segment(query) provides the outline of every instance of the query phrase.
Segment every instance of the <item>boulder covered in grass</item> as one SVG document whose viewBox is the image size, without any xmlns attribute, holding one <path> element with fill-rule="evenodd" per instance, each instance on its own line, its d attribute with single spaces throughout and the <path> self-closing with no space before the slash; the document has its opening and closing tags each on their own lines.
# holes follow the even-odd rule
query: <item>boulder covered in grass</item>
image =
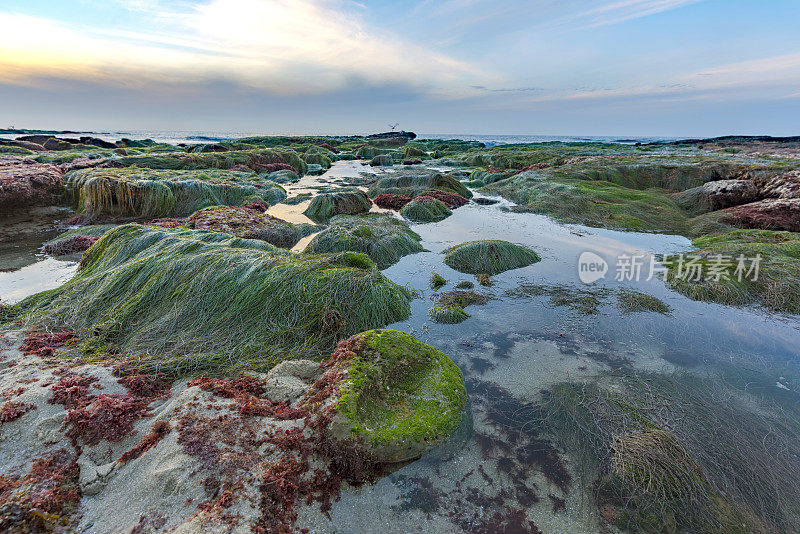
<svg viewBox="0 0 800 534">
<path fill-rule="evenodd" d="M 454 324 L 462 322 L 471 316 L 463 308 L 475 304 L 485 304 L 489 299 L 487 296 L 473 291 L 463 290 L 453 290 L 440 295 L 437 299 L 434 306 L 429 310 L 429 314 L 434 322 L 445 324 Z"/>
<path fill-rule="evenodd" d="M 411 230 L 406 223 L 390 215 L 382 214 L 369 214 L 367 215 L 342 215 L 333 217 L 328 228 L 314 236 L 305 251 L 307 253 L 331 253 L 348 251 L 366 253 L 381 270 L 394 264 L 404 256 L 425 250 L 420 244 L 421 237 Z"/>
<path fill-rule="evenodd" d="M 413 198 L 432 190 L 438 190 L 457 194 L 465 198 L 472 198 L 472 192 L 457 179 L 449 175 L 430 171 L 414 169 L 404 169 L 390 175 L 382 177 L 370 188 L 369 193 L 373 198 L 382 193 L 405 195 Z"/>
<path fill-rule="evenodd" d="M 356 189 L 344 189 L 329 193 L 323 193 L 313 198 L 310 204 L 304 213 L 310 219 L 319 223 L 325 223 L 332 217 L 336 215 L 351 215 L 368 212 L 372 206 L 372 202 L 364 192 Z"/>
<path fill-rule="evenodd" d="M 444 202 L 426 195 L 418 197 L 413 200 L 404 206 L 400 213 L 406 218 L 414 222 L 422 223 L 429 222 L 437 222 L 445 219 L 453 213 Z"/>
<path fill-rule="evenodd" d="M 27 327 L 44 330 L 81 332 L 74 350 L 89 358 L 122 358 L 135 355 L 138 366 L 175 375 L 208 371 L 219 372 L 245 368 L 268 369 L 282 360 L 306 356 L 316 358 L 330 352 L 339 339 L 409 318 L 411 292 L 385 278 L 366 255 L 351 252 L 319 255 L 295 254 L 260 241 L 232 237 L 227 234 L 193 230 L 169 229 L 129 224 L 109 231 L 84 255 L 77 276 L 56 289 L 29 297 L 14 308 Z"/>
<path fill-rule="evenodd" d="M 208 169 L 201 171 L 159 170 L 132 168 L 109 169 L 92 168 L 68 172 L 65 181 L 72 197 L 74 206 L 85 215 L 94 216 L 131 217 L 150 218 L 187 216 L 200 209 L 211 206 L 236 206 L 255 201 L 260 201 L 272 205 L 286 198 L 286 192 L 280 185 L 252 173 Z"/>
<path fill-rule="evenodd" d="M 442 443 L 460 426 L 467 398 L 461 372 L 447 355 L 403 332 L 385 329 L 364 332 L 339 343 L 330 360 L 325 365 L 328 369 L 323 379 L 334 384 L 335 392 L 332 397 L 335 414 L 330 427 L 333 439 L 345 445 L 365 448 L 368 456 L 380 463 L 394 463 L 418 458 L 425 452 Z"/>
<path fill-rule="evenodd" d="M 527 266 L 538 262 L 542 259 L 533 251 L 523 246 L 500 240 L 483 240 L 463 243 L 449 248 L 445 250 L 445 263 L 452 268 L 463 273 L 494 275 L 510 270 Z"/>
<path fill-rule="evenodd" d="M 187 219 L 187 228 L 207 230 L 218 232 L 223 232 L 247 239 L 259 239 L 280 248 L 291 248 L 302 238 L 320 230 L 321 227 L 310 224 L 293 224 L 267 214 L 255 207 L 212 207 L 197 211 Z"/>
</svg>

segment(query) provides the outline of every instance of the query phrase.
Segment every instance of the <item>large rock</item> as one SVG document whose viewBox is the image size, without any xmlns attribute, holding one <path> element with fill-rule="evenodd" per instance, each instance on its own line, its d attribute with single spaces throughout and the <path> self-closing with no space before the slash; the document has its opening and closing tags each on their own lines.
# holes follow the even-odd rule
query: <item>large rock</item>
<svg viewBox="0 0 800 534">
<path fill-rule="evenodd" d="M 0 146 L 13 146 L 27 149 L 33 151 L 43 151 L 44 147 L 39 144 L 27 141 L 12 141 L 0 139 Z"/>
<path fill-rule="evenodd" d="M 21 141 L 34 143 L 39 145 L 43 145 L 50 139 L 56 138 L 54 135 L 28 135 L 26 136 L 17 137 L 15 141 Z"/>
<path fill-rule="evenodd" d="M 461 372 L 448 356 L 433 347 L 420 342 L 410 335 L 396 330 L 381 329 L 365 332 L 340 343 L 327 365 L 326 378 L 336 383 L 337 390 L 332 399 L 336 410 L 330 426 L 331 437 L 347 446 L 364 447 L 371 458 L 380 463 L 394 463 L 418 458 L 425 452 L 443 443 L 460 426 L 467 398 Z"/>
<path fill-rule="evenodd" d="M 762 197 L 771 198 L 800 198 L 800 171 L 796 170 L 755 180 L 756 185 L 760 191 Z"/>
<path fill-rule="evenodd" d="M 689 189 L 676 194 L 673 197 L 682 207 L 693 213 L 705 213 L 756 201 L 760 198 L 760 192 L 753 181 L 733 179 L 734 180 L 721 180 L 709 182 L 698 187 Z"/>
<path fill-rule="evenodd" d="M 742 228 L 777 230 L 785 230 L 795 232 L 800 232 L 800 198 L 787 198 L 785 199 L 765 199 L 760 201 L 733 207 L 723 210 L 722 220 L 727 223 Z"/>
<path fill-rule="evenodd" d="M 73 148 L 73 144 L 68 141 L 56 138 L 49 138 L 42 146 L 47 150 L 60 151 L 69 150 Z"/>
<path fill-rule="evenodd" d="M 98 138 L 85 136 L 79 139 L 82 144 L 96 146 L 102 148 L 113 149 L 118 148 L 116 144 Z"/>
<path fill-rule="evenodd" d="M 6 164 L 0 163 L 0 216 L 11 215 L 18 210 L 28 207 L 55 204 L 63 202 L 66 191 L 63 184 L 63 176 L 59 168 L 53 165 L 33 163 L 29 159 L 22 162 L 13 161 Z"/>
<path fill-rule="evenodd" d="M 362 191 L 353 189 L 349 190 L 344 189 L 339 191 L 331 193 L 325 193 L 315 196 L 304 213 L 308 217 L 315 222 L 322 223 L 326 222 L 332 217 L 336 215 L 352 215 L 368 212 L 372 206 L 372 202 L 366 194 Z"/>
</svg>

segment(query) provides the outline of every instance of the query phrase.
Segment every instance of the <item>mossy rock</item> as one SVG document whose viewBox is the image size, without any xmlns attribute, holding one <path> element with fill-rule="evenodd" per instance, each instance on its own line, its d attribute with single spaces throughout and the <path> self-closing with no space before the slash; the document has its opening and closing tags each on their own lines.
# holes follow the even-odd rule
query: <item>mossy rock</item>
<svg viewBox="0 0 800 534">
<path fill-rule="evenodd" d="M 365 253 L 375 262 L 379 269 L 384 269 L 394 264 L 404 256 L 425 250 L 420 244 L 421 238 L 402 221 L 390 215 L 380 214 L 369 214 L 365 215 L 342 215 L 333 217 L 328 228 L 314 236 L 305 251 L 307 253 L 331 253 L 349 251 Z"/>
<path fill-rule="evenodd" d="M 376 155 L 370 162 L 370 166 L 389 166 L 393 165 L 393 159 L 388 155 Z"/>
<path fill-rule="evenodd" d="M 424 197 L 418 197 L 405 205 L 400 212 L 402 216 L 414 222 L 420 223 L 441 221 L 452 215 L 452 212 L 443 201 L 426 196 Z"/>
<path fill-rule="evenodd" d="M 447 284 L 447 280 L 442 276 L 439 273 L 433 272 L 429 280 L 429 285 L 431 289 L 436 290 L 442 287 Z"/>
<path fill-rule="evenodd" d="M 330 353 L 336 341 L 362 331 L 380 327 L 409 318 L 412 292 L 384 278 L 367 255 L 351 252 L 315 255 L 296 254 L 257 240 L 236 238 L 227 234 L 197 230 L 174 229 L 128 224 L 107 231 L 83 257 L 77 276 L 58 288 L 34 295 L 17 305 L 26 327 L 80 332 L 75 354 L 90 359 L 135 357 L 139 366 L 177 376 L 201 372 L 233 372 L 247 368 L 267 370 L 282 360 L 299 357 L 317 358 Z"/>
<path fill-rule="evenodd" d="M 336 215 L 352 215 L 368 212 L 372 206 L 372 202 L 364 192 L 354 189 L 343 189 L 335 192 L 320 194 L 314 197 L 304 214 L 312 220 L 319 223 L 325 223 L 332 217 Z"/>
<path fill-rule="evenodd" d="M 93 216 L 139 217 L 144 218 L 175 217 L 187 216 L 200 209 L 211 206 L 236 206 L 256 201 L 272 205 L 286 198 L 286 192 L 281 186 L 258 175 L 246 172 L 213 170 L 193 171 L 124 168 L 120 169 L 85 169 L 69 172 L 65 177 L 65 184 L 70 192 L 74 206 L 83 213 Z"/>
<path fill-rule="evenodd" d="M 369 189 L 369 195 L 373 198 L 382 193 L 405 195 L 413 198 L 432 190 L 439 190 L 458 194 L 465 198 L 472 198 L 472 192 L 454 177 L 444 174 L 433 172 L 408 171 L 403 170 L 381 178 Z"/>
<path fill-rule="evenodd" d="M 349 355 L 340 359 L 334 365 L 334 370 L 347 369 L 340 383 L 335 405 L 337 415 L 331 425 L 331 431 L 335 439 L 364 445 L 370 456 L 383 463 L 393 463 L 414 459 L 445 441 L 460 425 L 467 399 L 461 372 L 447 355 L 403 332 L 385 329 L 364 332 L 341 344 L 338 350 L 346 347 Z"/>
<path fill-rule="evenodd" d="M 491 276 L 510 270 L 527 266 L 538 262 L 542 259 L 533 251 L 523 246 L 500 240 L 483 240 L 463 243 L 449 248 L 444 251 L 446 264 L 457 271 L 470 274 L 485 274 Z"/>
<path fill-rule="evenodd" d="M 429 310 L 429 315 L 434 322 L 442 324 L 457 324 L 467 320 L 470 316 L 462 307 L 454 304 L 448 305 L 436 305 Z"/>
</svg>

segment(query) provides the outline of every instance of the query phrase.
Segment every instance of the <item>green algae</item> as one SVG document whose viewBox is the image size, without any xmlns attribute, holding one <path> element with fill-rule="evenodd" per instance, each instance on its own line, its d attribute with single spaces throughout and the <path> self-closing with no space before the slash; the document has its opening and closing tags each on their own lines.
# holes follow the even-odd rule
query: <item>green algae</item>
<svg viewBox="0 0 800 534">
<path fill-rule="evenodd" d="M 586 485 L 594 488 L 594 499 L 605 521 L 625 530 L 636 532 L 741 532 L 794 530 L 797 526 L 798 488 L 783 475 L 797 470 L 800 429 L 796 412 L 780 408 L 763 398 L 757 408 L 729 381 L 721 377 L 631 371 L 602 376 L 590 383 L 567 382 L 552 386 L 544 395 L 536 420 L 572 457 L 576 470 Z"/>
<path fill-rule="evenodd" d="M 431 274 L 429 281 L 429 287 L 434 290 L 436 290 L 442 287 L 447 284 L 447 280 L 442 276 L 438 273 L 435 272 Z"/>
<path fill-rule="evenodd" d="M 172 154 L 140 155 L 116 158 L 115 162 L 123 166 L 136 166 L 141 168 L 175 170 L 229 169 L 238 165 L 246 165 L 255 168 L 259 165 L 282 163 L 292 166 L 301 176 L 307 172 L 308 164 L 294 150 L 286 149 L 268 149 L 264 150 L 247 150 L 218 153 L 204 153 L 188 154 L 184 153 Z"/>
<path fill-rule="evenodd" d="M 519 298 L 543 296 L 548 296 L 551 305 L 557 307 L 567 307 L 572 310 L 583 315 L 595 315 L 600 313 L 600 308 L 611 303 L 612 296 L 621 313 L 635 313 L 652 312 L 667 315 L 672 311 L 671 307 L 656 297 L 631 289 L 613 289 L 601 287 L 593 288 L 576 287 L 572 285 L 558 284 L 550 285 L 525 283 L 505 293 L 512 298 Z"/>
<path fill-rule="evenodd" d="M 429 315 L 434 322 L 442 324 L 457 324 L 467 320 L 470 316 L 461 306 L 455 305 L 446 305 L 444 306 L 436 305 L 429 310 Z"/>
<path fill-rule="evenodd" d="M 341 215 L 331 218 L 329 227 L 314 236 L 305 251 L 307 253 L 330 253 L 348 251 L 365 253 L 375 262 L 379 269 L 384 269 L 398 262 L 402 257 L 424 250 L 420 243 L 421 238 L 402 221 L 390 215 L 382 214 L 369 214 L 365 215 Z"/>
<path fill-rule="evenodd" d="M 46 329 L 79 331 L 80 342 L 74 351 L 86 359 L 130 358 L 141 367 L 177 375 L 201 372 L 225 373 L 247 368 L 266 369 L 287 358 L 323 356 L 342 337 L 402 320 L 410 315 L 411 292 L 384 278 L 365 255 L 351 252 L 323 255 L 297 255 L 261 241 L 235 238 L 225 234 L 195 230 L 165 229 L 138 225 L 124 225 L 108 231 L 84 256 L 78 274 L 61 287 L 29 297 L 15 307 L 27 326 Z"/>
<path fill-rule="evenodd" d="M 652 312 L 667 315 L 671 313 L 671 307 L 656 297 L 634 290 L 625 289 L 617 291 L 618 306 L 623 313 L 629 313 Z"/>
<path fill-rule="evenodd" d="M 83 213 L 94 216 L 104 215 L 149 218 L 177 216 L 187 216 L 202 208 L 218 205 L 234 206 L 256 201 L 274 204 L 286 198 L 286 191 L 280 186 L 253 173 L 214 170 L 196 171 L 182 171 L 124 168 L 120 169 L 86 169 L 69 172 L 65 177 L 65 183 L 72 196 L 74 206 Z"/>
<path fill-rule="evenodd" d="M 450 216 L 452 212 L 445 203 L 435 198 L 423 196 L 424 197 L 418 197 L 404 205 L 400 212 L 401 215 L 413 222 L 421 223 L 430 222 L 437 222 L 445 219 Z"/>
<path fill-rule="evenodd" d="M 379 194 L 399 194 L 413 198 L 423 194 L 428 191 L 435 190 L 456 193 L 466 198 L 472 198 L 472 192 L 460 182 L 452 176 L 435 172 L 406 171 L 402 170 L 379 179 L 369 190 L 369 194 L 372 199 Z"/>
<path fill-rule="evenodd" d="M 800 313 L 800 234 L 790 232 L 762 230 L 736 230 L 724 234 L 701 237 L 693 241 L 694 251 L 684 259 L 687 263 L 692 255 L 700 269 L 700 277 L 680 275 L 678 267 L 681 258 L 674 256 L 663 258 L 661 262 L 668 270 L 666 280 L 673 289 L 694 300 L 740 306 L 760 305 L 770 310 L 795 314 Z M 758 257 L 757 280 L 750 269 Z M 708 276 L 715 269 L 722 268 L 722 277 Z M 743 271 L 737 273 L 742 258 Z"/>
<path fill-rule="evenodd" d="M 533 251 L 523 246 L 499 240 L 484 240 L 463 243 L 444 250 L 445 256 L 444 261 L 450 267 L 460 272 L 471 274 L 485 274 L 492 276 L 506 271 L 523 267 L 539 262 L 541 258 Z"/>
<path fill-rule="evenodd" d="M 319 223 L 326 223 L 332 217 L 336 215 L 352 215 L 368 212 L 373 204 L 364 192 L 356 189 L 345 189 L 337 189 L 332 192 L 319 194 L 312 199 L 310 204 L 303 213 L 312 220 Z"/>
<path fill-rule="evenodd" d="M 394 330 L 372 330 L 358 335 L 364 346 L 349 363 L 349 372 L 342 381 L 336 409 L 352 424 L 352 433 L 368 442 L 376 444 L 394 444 L 408 442 L 441 442 L 459 426 L 467 398 L 460 369 L 445 354 L 405 333 Z"/>
<path fill-rule="evenodd" d="M 468 306 L 478 304 L 485 304 L 490 299 L 486 295 L 466 290 L 454 290 L 443 293 L 437 297 L 435 304 L 429 311 L 429 315 L 434 322 L 445 324 L 456 324 L 464 321 L 471 316 L 463 309 Z"/>
</svg>

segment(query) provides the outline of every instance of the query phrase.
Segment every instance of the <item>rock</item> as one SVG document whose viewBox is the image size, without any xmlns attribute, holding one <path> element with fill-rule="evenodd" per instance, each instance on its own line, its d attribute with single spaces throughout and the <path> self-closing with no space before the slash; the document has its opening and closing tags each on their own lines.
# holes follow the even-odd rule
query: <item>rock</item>
<svg viewBox="0 0 800 534">
<path fill-rule="evenodd" d="M 42 145 L 46 150 L 61 151 L 73 149 L 73 144 L 67 141 L 61 139 L 55 138 L 50 138 Z"/>
<path fill-rule="evenodd" d="M 94 137 L 80 137 L 80 141 L 82 144 L 96 146 L 102 148 L 113 149 L 118 148 L 116 144 Z"/>
<path fill-rule="evenodd" d="M 414 165 L 421 164 L 423 160 L 417 159 L 407 159 L 402 161 L 403 166 L 404 165 Z"/>
<path fill-rule="evenodd" d="M 266 394 L 271 402 L 292 404 L 305 394 L 313 382 L 321 373 L 321 368 L 318 363 L 307 360 L 288 360 L 280 363 L 268 372 L 266 380 Z"/>
<path fill-rule="evenodd" d="M 527 266 L 538 262 L 542 259 L 533 251 L 523 246 L 500 240 L 484 240 L 463 243 L 444 250 L 445 255 L 444 262 L 452 268 L 460 272 L 472 274 L 485 274 L 491 276 L 510 270 Z"/>
<path fill-rule="evenodd" d="M 45 150 L 43 146 L 39 144 L 27 141 L 18 141 L 20 140 L 12 141 L 0 139 L 0 146 L 14 146 L 22 148 L 33 151 L 41 151 Z"/>
<path fill-rule="evenodd" d="M 0 164 L 0 216 L 9 215 L 21 209 L 33 206 L 59 204 L 63 202 L 66 192 L 61 171 L 55 165 L 34 163 L 28 159 L 21 162 L 13 162 L 6 165 Z"/>
<path fill-rule="evenodd" d="M 403 332 L 385 329 L 365 332 L 340 343 L 331 359 L 325 376 L 340 377 L 333 404 L 336 411 L 330 427 L 332 438 L 346 446 L 363 447 L 369 457 L 380 463 L 395 463 L 417 458 L 427 451 L 445 442 L 461 423 L 467 398 L 461 373 L 447 355 Z"/>
<path fill-rule="evenodd" d="M 17 137 L 15 141 L 19 141 L 30 142 L 39 145 L 43 145 L 50 139 L 56 138 L 54 135 L 29 135 L 25 136 Z"/>
<path fill-rule="evenodd" d="M 319 223 L 326 222 L 335 215 L 351 215 L 368 212 L 373 204 L 364 191 L 343 189 L 333 193 L 324 193 L 314 197 L 308 207 L 303 213 L 312 220 Z"/>
<path fill-rule="evenodd" d="M 800 232 L 800 198 L 788 198 L 784 199 L 767 199 L 726 209 L 722 213 L 722 220 L 729 224 L 742 228 L 773 230 L 785 230 L 795 232 Z"/>
<path fill-rule="evenodd" d="M 370 162 L 370 166 L 391 166 L 393 163 L 391 156 L 387 155 L 376 155 Z"/>
<path fill-rule="evenodd" d="M 445 219 L 453 213 L 444 202 L 430 196 L 424 195 L 415 198 L 401 209 L 400 214 L 404 217 L 414 222 L 422 223 L 427 222 L 437 222 Z"/>
<path fill-rule="evenodd" d="M 721 180 L 709 182 L 701 186 L 689 189 L 673 195 L 673 197 L 679 205 L 692 213 L 700 214 L 752 202 L 759 199 L 759 190 L 753 181 L 733 179 L 734 180 Z"/>
<path fill-rule="evenodd" d="M 89 496 L 98 494 L 106 487 L 119 465 L 116 461 L 100 466 L 95 465 L 84 455 L 79 458 L 78 463 L 80 470 L 79 483 L 82 493 Z"/>
<path fill-rule="evenodd" d="M 771 176 L 754 180 L 760 192 L 762 197 L 771 198 L 781 198 L 785 199 L 794 198 L 800 198 L 800 171 L 791 171 L 775 176 Z"/>
</svg>

